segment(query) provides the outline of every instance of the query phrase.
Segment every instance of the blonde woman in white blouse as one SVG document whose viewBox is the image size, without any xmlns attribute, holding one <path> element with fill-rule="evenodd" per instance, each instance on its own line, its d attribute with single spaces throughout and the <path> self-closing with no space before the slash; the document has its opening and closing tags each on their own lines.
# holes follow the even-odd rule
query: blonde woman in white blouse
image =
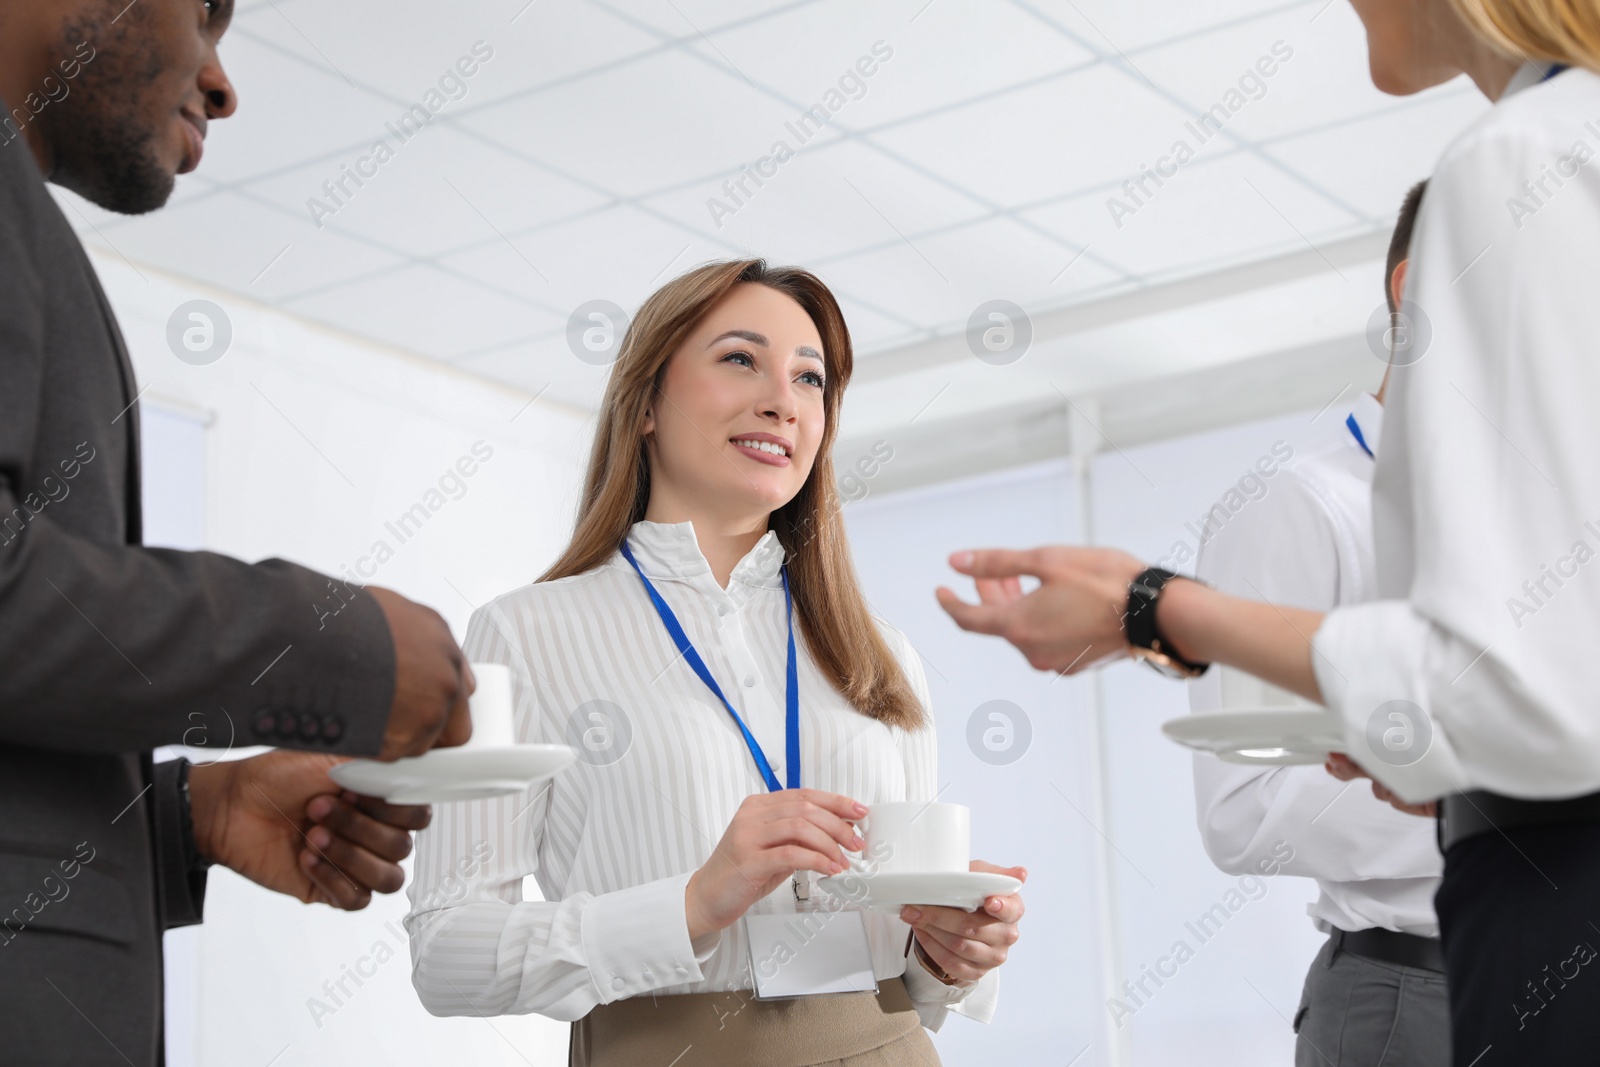
<svg viewBox="0 0 1600 1067">
<path fill-rule="evenodd" d="M 1215 661 L 1326 705 L 1342 719 L 1347 752 L 1340 775 L 1372 774 L 1378 795 L 1417 812 L 1435 802 L 1445 872 L 1434 902 L 1442 933 L 1456 1067 L 1591 1067 L 1600 1052 L 1600 700 L 1600 568 L 1589 567 L 1600 543 L 1600 358 L 1600 0 L 1351 0 L 1367 31 L 1369 70 L 1378 89 L 1405 96 L 1465 74 L 1495 105 L 1448 144 L 1434 168 L 1414 232 L 1400 332 L 1421 342 L 1392 365 L 1372 496 L 1377 599 L 1320 612 L 1232 597 L 1191 580 L 1163 580 L 1152 588 L 1144 562 L 1116 550 L 1062 547 L 955 554 L 956 569 L 984 580 L 976 606 L 945 589 L 940 600 L 963 628 L 1007 636 L 1036 667 L 1066 670 L 1130 654 L 1186 674 Z M 1317 1049 L 1317 1064 L 1343 1063 L 1338 1049 Z M 1122 628 L 1122 613 L 1130 607 L 1148 623 Z M 1016 582 L 1022 573 L 1042 582 L 1025 596 Z"/>
<path fill-rule="evenodd" d="M 755 1001 L 741 916 L 769 894 L 791 894 L 791 878 L 839 873 L 863 843 L 852 824 L 873 803 L 936 797 L 935 739 L 923 669 L 904 636 L 870 616 L 850 566 L 829 454 L 853 355 L 843 317 L 831 293 L 811 273 L 752 260 L 709 264 L 674 280 L 646 301 L 627 333 L 605 397 L 574 536 L 564 555 L 535 583 L 504 595 L 474 613 L 464 647 L 471 658 L 512 667 L 519 741 L 576 744 L 583 759 L 555 779 L 517 797 L 441 806 L 419 839 L 408 920 L 417 992 L 433 1014 L 480 1016 L 535 1012 L 573 1022 L 572 1064 L 937 1064 L 928 1034 L 952 1010 L 986 1022 L 994 1012 L 999 966 L 1017 937 L 1021 896 L 990 897 L 976 913 L 936 907 L 866 914 L 867 935 L 879 992 Z M 733 717 L 675 646 L 640 577 L 656 588 L 781 782 L 789 780 L 785 715 L 788 633 L 787 594 L 792 594 L 800 716 L 799 787 L 771 791 Z M 521 879 L 534 874 L 546 900 L 524 901 Z"/>
</svg>

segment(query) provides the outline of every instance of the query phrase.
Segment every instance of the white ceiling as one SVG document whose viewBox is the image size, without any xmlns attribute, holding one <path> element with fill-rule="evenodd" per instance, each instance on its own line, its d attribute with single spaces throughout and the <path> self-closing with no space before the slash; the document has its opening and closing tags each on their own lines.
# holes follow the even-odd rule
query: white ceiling
<svg viewBox="0 0 1600 1067">
<path fill-rule="evenodd" d="M 809 0 L 756 4 L 731 0 L 339 0 L 243 0 L 221 52 L 242 101 L 236 117 L 213 124 L 204 161 L 163 211 L 135 219 L 106 214 L 64 193 L 83 238 L 118 255 L 472 372 L 593 409 L 606 373 L 568 351 L 564 324 L 578 304 L 604 297 L 630 310 L 664 280 L 703 260 L 755 254 L 816 269 L 837 291 L 850 319 L 862 370 L 847 410 L 857 437 L 904 425 L 938 401 L 927 422 L 1216 366 L 1359 334 L 1381 294 L 1375 263 L 1404 188 L 1427 173 L 1446 140 L 1487 106 L 1463 80 L 1406 100 L 1384 97 L 1369 85 L 1361 26 L 1344 0 L 872 0 Z M 788 127 L 880 40 L 893 51 L 852 99 L 719 228 L 706 202 L 779 140 L 799 144 Z M 1042 326 L 1025 361 L 1001 368 L 950 353 L 975 307 L 997 297 L 1024 306 Z M 494 54 L 415 139 L 401 145 L 388 128 L 479 40 Z M 1187 126 L 1278 42 L 1293 53 L 1203 146 Z M 1106 199 L 1183 138 L 1198 154 L 1119 228 Z M 395 154 L 319 229 L 306 204 L 382 137 Z M 1117 313 L 1084 319 L 1050 313 L 1105 304 Z M 1216 275 L 1213 291 L 1190 292 L 1184 279 Z"/>
</svg>

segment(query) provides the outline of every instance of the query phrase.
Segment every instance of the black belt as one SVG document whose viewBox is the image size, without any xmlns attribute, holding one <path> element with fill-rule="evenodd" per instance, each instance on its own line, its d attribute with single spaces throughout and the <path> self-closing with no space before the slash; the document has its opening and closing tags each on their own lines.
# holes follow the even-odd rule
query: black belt
<svg viewBox="0 0 1600 1067">
<path fill-rule="evenodd" d="M 1376 962 L 1443 973 L 1445 969 L 1440 939 L 1376 928 L 1372 928 L 1351 932 L 1335 928 L 1331 936 L 1335 955 L 1341 951 Z"/>
<path fill-rule="evenodd" d="M 1600 822 L 1600 792 L 1559 800 L 1531 800 L 1507 797 L 1480 789 L 1442 797 L 1438 804 L 1437 839 L 1441 852 L 1446 852 L 1455 844 L 1469 837 L 1488 832 L 1530 826 Z"/>
</svg>

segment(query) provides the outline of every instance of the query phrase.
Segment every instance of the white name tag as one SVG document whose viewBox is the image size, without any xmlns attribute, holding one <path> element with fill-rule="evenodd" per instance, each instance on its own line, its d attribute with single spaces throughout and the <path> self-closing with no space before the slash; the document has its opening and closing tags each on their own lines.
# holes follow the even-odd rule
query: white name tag
<svg viewBox="0 0 1600 1067">
<path fill-rule="evenodd" d="M 757 1000 L 770 1000 L 831 993 L 878 992 L 864 915 L 861 911 L 790 902 L 750 911 L 743 920 Z"/>
</svg>

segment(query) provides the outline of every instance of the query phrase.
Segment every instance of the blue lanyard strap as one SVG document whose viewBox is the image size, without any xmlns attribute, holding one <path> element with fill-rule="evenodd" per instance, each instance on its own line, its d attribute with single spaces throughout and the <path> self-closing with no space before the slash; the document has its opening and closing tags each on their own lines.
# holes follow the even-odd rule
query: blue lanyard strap
<svg viewBox="0 0 1600 1067">
<path fill-rule="evenodd" d="M 625 540 L 620 550 L 636 572 L 675 645 L 695 673 L 724 706 L 738 727 L 768 789 L 773 792 L 782 789 L 762 749 L 739 714 L 730 703 L 683 629 L 676 616 L 644 573 Z M 787 626 L 786 705 L 786 726 L 787 788 L 798 788 L 800 784 L 799 711 L 796 649 L 793 630 L 792 601 L 786 568 L 781 573 L 785 595 Z"/>
<path fill-rule="evenodd" d="M 1541 82 L 1547 81 L 1568 69 L 1568 65 L 1556 63 L 1547 71 L 1541 79 Z"/>
<path fill-rule="evenodd" d="M 1375 458 L 1374 453 L 1365 441 L 1364 436 L 1356 419 L 1354 413 L 1347 415 L 1346 425 L 1363 451 L 1371 458 Z"/>
</svg>

